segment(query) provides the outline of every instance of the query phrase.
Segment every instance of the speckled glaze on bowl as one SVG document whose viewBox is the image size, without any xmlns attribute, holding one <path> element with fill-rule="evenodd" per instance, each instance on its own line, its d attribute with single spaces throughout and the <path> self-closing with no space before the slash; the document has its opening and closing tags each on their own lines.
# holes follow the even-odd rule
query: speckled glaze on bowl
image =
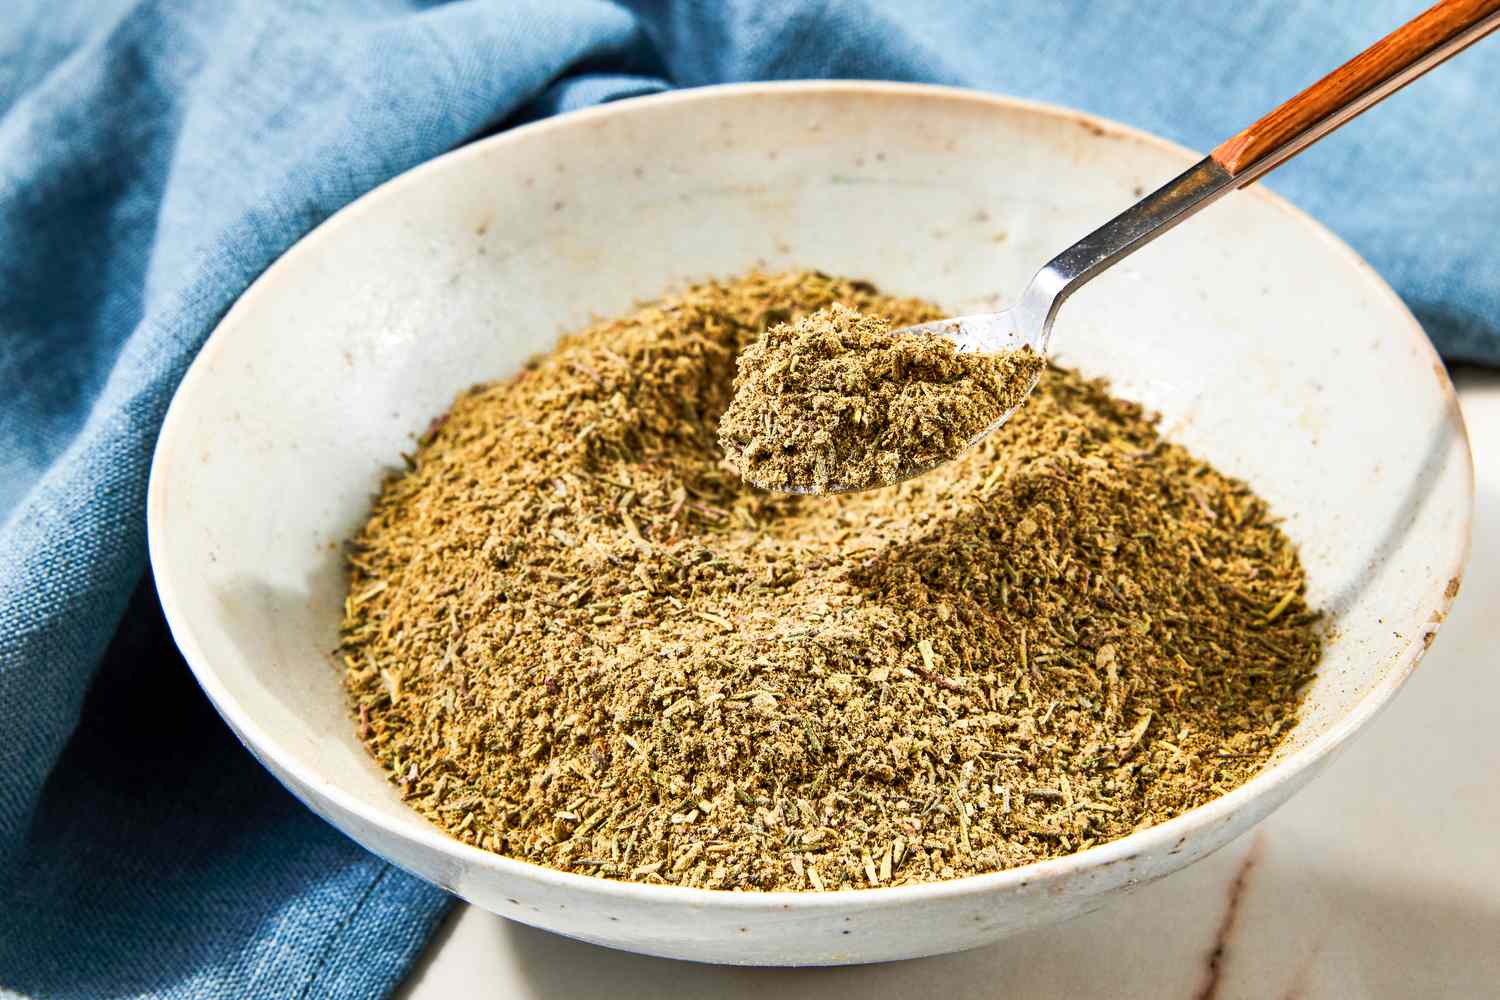
<svg viewBox="0 0 1500 1000">
<path fill-rule="evenodd" d="M 1269 769 L 1241 788 L 1175 820 L 1060 860 L 932 885 L 824 893 L 736 893 L 621 883 L 553 871 L 464 846 L 407 809 L 354 738 L 332 656 L 345 585 L 337 546 L 361 523 L 378 482 L 420 428 L 470 382 L 508 374 L 566 329 L 691 278 L 804 265 L 873 279 L 888 291 L 934 297 L 961 313 L 1002 302 L 1042 259 L 1197 158 L 1188 151 L 1136 131 L 1066 110 L 954 90 L 904 84 L 737 85 L 628 101 L 518 129 L 442 157 L 372 192 L 319 228 L 264 274 L 224 319 L 181 384 L 158 444 L 149 493 L 150 556 L 171 628 L 202 686 L 241 739 L 302 801 L 371 850 L 493 912 L 584 940 L 650 954 L 725 963 L 816 964 L 867 962 L 959 950 L 1076 915 L 1204 857 L 1256 823 L 1303 786 L 1396 691 L 1425 650 L 1457 589 L 1468 546 L 1473 481 L 1466 438 L 1447 375 L 1411 314 L 1364 262 L 1312 220 L 1260 188 L 1235 195 L 1089 285 L 1064 309 L 1055 340 L 1061 361 L 1113 379 L 1118 391 L 1160 410 L 1167 435 L 1256 485 L 1303 548 L 1316 602 L 1331 611 L 1336 629 L 1301 722 Z"/>
</svg>

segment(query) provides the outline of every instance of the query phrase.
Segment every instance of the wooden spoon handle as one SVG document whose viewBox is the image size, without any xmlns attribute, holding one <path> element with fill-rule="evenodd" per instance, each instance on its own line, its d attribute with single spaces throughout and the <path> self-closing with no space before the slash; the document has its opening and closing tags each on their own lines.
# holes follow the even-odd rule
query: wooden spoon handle
<svg viewBox="0 0 1500 1000">
<path fill-rule="evenodd" d="M 1318 139 L 1493 30 L 1500 26 L 1500 0 L 1442 0 L 1214 149 L 1210 156 L 1243 187 Z"/>
</svg>

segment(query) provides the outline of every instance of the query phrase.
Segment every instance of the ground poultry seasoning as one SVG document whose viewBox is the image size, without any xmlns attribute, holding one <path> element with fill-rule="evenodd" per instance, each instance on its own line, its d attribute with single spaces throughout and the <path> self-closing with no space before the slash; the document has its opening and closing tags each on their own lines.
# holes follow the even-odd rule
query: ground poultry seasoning
<svg viewBox="0 0 1500 1000">
<path fill-rule="evenodd" d="M 891 485 L 957 457 L 1022 402 L 1046 365 L 1029 347 L 1001 353 L 962 352 L 945 337 L 900 333 L 883 317 L 862 315 L 838 303 L 786 323 L 776 324 L 738 355 L 733 398 L 720 419 L 719 440 L 729 461 L 749 484 L 786 492 L 829 493 Z"/>
<path fill-rule="evenodd" d="M 388 478 L 350 549 L 351 578 L 341 650 L 357 733 L 412 807 L 465 843 L 558 869 L 612 878 L 732 890 L 830 889 L 909 884 L 987 872 L 1068 854 L 1175 816 L 1248 780 L 1288 732 L 1321 650 L 1297 552 L 1250 489 L 1157 437 L 1152 416 L 1095 382 L 1054 366 L 1009 423 L 954 463 L 895 487 L 828 498 L 767 494 L 742 484 L 715 441 L 740 352 L 770 326 L 836 303 L 904 325 L 940 316 L 929 303 L 881 296 L 871 285 L 803 271 L 701 284 L 570 336 L 515 377 L 469 389 L 423 436 L 405 471 Z"/>
</svg>

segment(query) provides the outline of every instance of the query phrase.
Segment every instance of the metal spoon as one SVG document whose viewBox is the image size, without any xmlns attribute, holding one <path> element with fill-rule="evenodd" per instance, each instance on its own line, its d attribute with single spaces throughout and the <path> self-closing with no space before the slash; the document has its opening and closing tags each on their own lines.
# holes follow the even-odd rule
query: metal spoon
<svg viewBox="0 0 1500 1000">
<path fill-rule="evenodd" d="M 1026 346 L 1046 357 L 1055 316 L 1065 300 L 1087 281 L 1236 188 L 1246 186 L 1352 118 L 1500 26 L 1500 0 L 1443 0 L 1214 149 L 1206 158 L 1053 258 L 1036 272 L 1013 307 L 999 313 L 959 317 L 904 328 L 897 332 L 946 337 L 964 352 L 1006 352 Z M 1020 406 L 1016 406 L 970 442 L 970 448 L 1004 423 Z M 846 492 L 888 485 L 882 482 L 836 488 L 824 492 Z M 912 478 L 937 466 L 904 470 L 901 479 Z M 815 492 L 810 486 L 783 488 L 783 492 Z"/>
</svg>

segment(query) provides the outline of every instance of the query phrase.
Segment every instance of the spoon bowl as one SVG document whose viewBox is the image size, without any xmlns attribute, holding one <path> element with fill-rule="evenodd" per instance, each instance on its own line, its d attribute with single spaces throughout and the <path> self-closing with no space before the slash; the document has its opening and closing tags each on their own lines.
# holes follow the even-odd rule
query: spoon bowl
<svg viewBox="0 0 1500 1000">
<path fill-rule="evenodd" d="M 1002 354 L 1028 347 L 1045 358 L 1043 338 L 1027 336 L 1016 320 L 1013 309 L 1000 312 L 949 318 L 903 327 L 892 332 L 898 335 L 941 337 L 953 343 L 960 353 Z M 897 477 L 859 484 L 836 481 L 821 488 L 805 483 L 770 485 L 747 474 L 744 481 L 764 491 L 803 495 L 823 495 L 849 493 L 888 487 L 931 472 L 945 464 L 947 460 L 903 468 Z M 1027 384 L 1020 402 L 1005 411 L 987 427 L 968 441 L 962 451 L 970 450 L 1006 423 L 1021 407 L 1040 381 L 1040 371 Z"/>
</svg>

